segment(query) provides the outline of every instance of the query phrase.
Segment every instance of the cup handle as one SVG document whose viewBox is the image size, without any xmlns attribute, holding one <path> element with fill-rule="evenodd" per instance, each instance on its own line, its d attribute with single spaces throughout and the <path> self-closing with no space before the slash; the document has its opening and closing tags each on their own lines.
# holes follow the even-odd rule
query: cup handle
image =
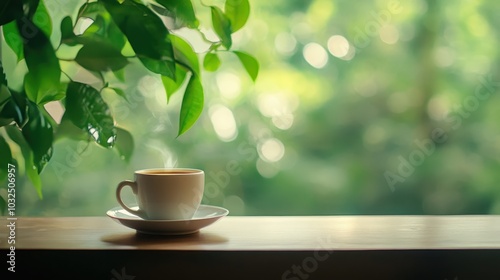
<svg viewBox="0 0 500 280">
<path fill-rule="evenodd" d="M 136 210 L 132 209 L 129 207 L 122 201 L 121 196 L 121 190 L 126 186 L 130 186 L 134 194 L 137 195 L 137 186 L 136 182 L 127 180 L 126 180 L 119 183 L 116 190 L 116 198 L 119 204 L 127 211 L 142 218 L 146 217 L 145 213 L 142 209 Z"/>
</svg>

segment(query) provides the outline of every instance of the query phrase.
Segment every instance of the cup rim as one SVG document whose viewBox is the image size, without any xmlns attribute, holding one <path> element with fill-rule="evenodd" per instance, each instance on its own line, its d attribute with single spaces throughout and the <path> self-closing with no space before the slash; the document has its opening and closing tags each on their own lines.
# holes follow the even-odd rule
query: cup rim
<svg viewBox="0 0 500 280">
<path fill-rule="evenodd" d="M 134 174 L 144 176 L 184 176 L 195 175 L 204 174 L 204 171 L 200 169 L 190 168 L 149 168 L 147 169 L 143 169 L 134 171 Z M 166 173 L 161 174 L 157 174 L 147 173 L 150 172 L 156 172 L 182 172 L 184 171 L 186 173 L 165 174 Z"/>
</svg>

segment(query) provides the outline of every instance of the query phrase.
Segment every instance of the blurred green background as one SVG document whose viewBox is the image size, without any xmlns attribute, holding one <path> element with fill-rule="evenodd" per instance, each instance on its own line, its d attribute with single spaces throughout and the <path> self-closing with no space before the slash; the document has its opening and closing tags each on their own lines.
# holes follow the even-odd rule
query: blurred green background
<svg viewBox="0 0 500 280">
<path fill-rule="evenodd" d="M 102 149 L 95 144 L 63 139 L 56 143 L 54 156 L 42 174 L 44 197 L 41 201 L 26 178 L 18 177 L 16 214 L 35 216 L 69 216 L 104 215 L 107 210 L 118 205 L 113 194 L 120 180 L 133 179 L 133 170 L 154 167 L 193 167 L 206 171 L 206 185 L 204 203 L 226 207 L 232 215 L 261 215 L 416 214 L 500 214 L 500 127 L 497 122 L 500 117 L 500 85 L 499 18 L 500 1 L 385 1 L 277 0 L 272 1 L 251 1 L 252 12 L 247 26 L 234 35 L 234 48 L 256 55 L 261 67 L 257 82 L 253 84 L 233 55 L 222 56 L 224 66 L 216 73 L 205 73 L 203 80 L 206 90 L 206 107 L 198 123 L 183 136 L 176 138 L 180 94 L 168 104 L 160 79 L 131 66 L 126 73 L 129 84 L 124 84 L 130 103 L 106 94 L 118 125 L 130 130 L 135 139 L 134 155 L 129 163 L 121 160 L 115 151 Z M 15 62 L 15 56 L 3 42 L 3 59 L 7 65 Z M 179 35 L 185 36 L 199 49 L 195 34 L 180 29 Z"/>
</svg>

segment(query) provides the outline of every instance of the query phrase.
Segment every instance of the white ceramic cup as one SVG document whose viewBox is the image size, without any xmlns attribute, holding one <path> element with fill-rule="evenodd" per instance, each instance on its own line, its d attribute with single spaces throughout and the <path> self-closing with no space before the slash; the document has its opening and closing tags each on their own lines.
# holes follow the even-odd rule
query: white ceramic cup
<svg viewBox="0 0 500 280">
<path fill-rule="evenodd" d="M 203 170 L 184 168 L 163 168 L 159 169 L 147 169 L 135 171 L 135 181 L 126 180 L 119 183 L 116 190 L 116 197 L 120 205 L 127 211 L 144 219 L 153 220 L 170 220 L 191 219 L 198 208 L 202 200 L 204 188 L 204 174 Z M 137 199 L 138 205 L 138 210 L 132 209 L 125 204 L 121 198 L 121 191 L 126 186 L 130 186 Z"/>
</svg>

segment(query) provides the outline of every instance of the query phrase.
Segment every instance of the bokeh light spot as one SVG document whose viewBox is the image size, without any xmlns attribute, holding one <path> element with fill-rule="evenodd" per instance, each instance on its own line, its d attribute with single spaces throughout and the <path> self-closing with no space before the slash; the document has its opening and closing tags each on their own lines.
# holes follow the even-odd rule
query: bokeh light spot
<svg viewBox="0 0 500 280">
<path fill-rule="evenodd" d="M 262 115 L 268 117 L 272 119 L 272 123 L 278 128 L 284 130 L 289 129 L 292 125 L 294 121 L 294 116 L 292 112 L 298 107 L 299 103 L 297 96 L 293 94 L 287 94 L 280 92 L 278 93 L 268 93 L 260 94 L 257 100 L 258 108 Z"/>
<path fill-rule="evenodd" d="M 429 101 L 427 105 L 427 111 L 430 118 L 437 121 L 442 120 L 447 116 L 450 111 L 450 103 L 448 99 L 442 95 L 432 97 Z"/>
<path fill-rule="evenodd" d="M 232 215 L 244 215 L 245 209 L 245 204 L 244 202 L 239 196 L 235 195 L 229 195 L 224 198 L 224 204 L 223 202 L 224 207 L 228 209 Z"/>
<path fill-rule="evenodd" d="M 328 61 L 328 55 L 325 49 L 320 45 L 316 43 L 309 43 L 304 47 L 303 51 L 303 55 L 305 59 L 309 64 L 315 68 L 320 69 L 326 66 L 326 65 Z"/>
<path fill-rule="evenodd" d="M 437 66 L 442 67 L 447 67 L 452 65 L 454 61 L 454 57 L 450 49 L 445 47 L 439 47 L 434 53 L 434 58 Z"/>
<path fill-rule="evenodd" d="M 383 42 L 387 44 L 392 44 L 390 45 L 397 43 L 399 39 L 399 32 L 394 25 L 385 25 L 380 28 L 379 33 L 380 38 Z"/>
<path fill-rule="evenodd" d="M 275 47 L 278 52 L 283 55 L 291 55 L 296 51 L 297 41 L 293 35 L 289 33 L 285 32 L 280 32 L 282 33 L 277 34 L 275 38 Z"/>
<path fill-rule="evenodd" d="M 258 148 L 259 155 L 261 159 L 267 162 L 276 162 L 278 161 L 284 156 L 285 152 L 285 148 L 282 142 L 279 140 L 275 138 L 270 138 L 261 143 Z"/>
<path fill-rule="evenodd" d="M 240 95 L 241 91 L 241 82 L 240 77 L 232 73 L 223 72 L 216 75 L 216 82 L 219 89 L 221 95 L 225 98 L 230 99 L 234 99 L 238 97 Z"/>
<path fill-rule="evenodd" d="M 290 128 L 292 126 L 294 119 L 294 118 L 293 114 L 289 113 L 284 113 L 286 114 L 283 114 L 275 116 L 272 117 L 272 121 L 274 125 L 278 128 L 282 130 L 286 130 Z"/>
<path fill-rule="evenodd" d="M 258 159 L 256 163 L 256 168 L 260 175 L 266 178 L 271 178 L 275 176 L 279 173 L 280 170 L 279 167 L 272 163 L 267 162 L 262 160 L 263 159 Z"/>
<path fill-rule="evenodd" d="M 212 124 L 215 131 L 220 140 L 227 142 L 234 140 L 236 137 L 238 132 L 234 116 L 231 110 L 226 107 L 222 105 L 214 105 L 209 109 L 209 113 Z"/>
<path fill-rule="evenodd" d="M 349 43 L 346 38 L 340 35 L 334 35 L 328 39 L 328 44 L 327 42 L 328 49 L 331 54 L 336 57 L 341 58 L 345 57 L 349 52 L 349 47 L 350 49 Z"/>
</svg>

